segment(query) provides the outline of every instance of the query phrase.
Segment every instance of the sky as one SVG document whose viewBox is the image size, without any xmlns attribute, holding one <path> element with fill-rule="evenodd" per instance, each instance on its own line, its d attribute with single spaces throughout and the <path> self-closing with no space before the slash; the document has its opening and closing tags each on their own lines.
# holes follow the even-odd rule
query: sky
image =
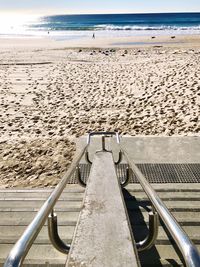
<svg viewBox="0 0 200 267">
<path fill-rule="evenodd" d="M 70 0 L 72 1 L 66 0 L 5 0 L 0 0 L 0 13 L 22 13 L 39 15 L 56 14 L 86 14 L 95 13 L 93 14 L 102 13 L 145 13 L 178 12 L 200 12 L 200 0 Z"/>
</svg>

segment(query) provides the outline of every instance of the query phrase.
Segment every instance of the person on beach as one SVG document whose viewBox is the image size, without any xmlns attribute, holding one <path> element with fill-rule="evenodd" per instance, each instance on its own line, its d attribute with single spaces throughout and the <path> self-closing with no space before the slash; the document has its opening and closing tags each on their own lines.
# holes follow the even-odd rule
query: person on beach
<svg viewBox="0 0 200 267">
<path fill-rule="evenodd" d="M 95 39 L 95 34 L 94 32 L 92 38 Z"/>
</svg>

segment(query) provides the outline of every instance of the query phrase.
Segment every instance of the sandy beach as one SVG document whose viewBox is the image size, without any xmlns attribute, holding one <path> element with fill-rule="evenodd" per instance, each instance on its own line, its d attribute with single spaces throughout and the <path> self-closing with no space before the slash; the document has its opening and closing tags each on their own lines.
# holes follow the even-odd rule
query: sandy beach
<svg viewBox="0 0 200 267">
<path fill-rule="evenodd" d="M 200 36 L 181 36 L 174 39 L 168 36 L 154 39 L 148 37 L 142 38 L 129 38 L 110 40 L 86 40 L 81 43 L 68 41 L 60 42 L 49 39 L 1 39 L 0 46 L 0 133 L 0 188 L 15 187 L 32 187 L 55 186 L 72 160 L 75 149 L 75 139 L 89 131 L 110 130 L 116 130 L 122 134 L 137 135 L 187 135 L 200 136 L 200 123 L 199 119 L 200 103 Z"/>
</svg>

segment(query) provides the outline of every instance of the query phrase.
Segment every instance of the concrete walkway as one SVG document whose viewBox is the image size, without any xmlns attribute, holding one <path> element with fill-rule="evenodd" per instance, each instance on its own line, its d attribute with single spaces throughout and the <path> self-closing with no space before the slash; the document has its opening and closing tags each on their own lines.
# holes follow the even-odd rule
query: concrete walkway
<svg viewBox="0 0 200 267">
<path fill-rule="evenodd" d="M 146 136 L 136 137 L 124 136 L 121 138 L 121 142 L 128 152 L 131 159 L 137 163 L 200 163 L 200 137 L 164 137 Z M 100 137 L 92 137 L 90 149 L 89 149 L 91 157 L 92 158 L 95 151 L 101 149 L 101 142 Z M 115 153 L 115 157 L 117 160 L 117 154 L 118 150 L 117 145 L 114 138 L 113 137 L 111 141 L 107 139 L 107 148 L 112 149 Z M 86 135 L 77 140 L 77 147 L 80 148 L 85 144 L 86 140 Z"/>
</svg>

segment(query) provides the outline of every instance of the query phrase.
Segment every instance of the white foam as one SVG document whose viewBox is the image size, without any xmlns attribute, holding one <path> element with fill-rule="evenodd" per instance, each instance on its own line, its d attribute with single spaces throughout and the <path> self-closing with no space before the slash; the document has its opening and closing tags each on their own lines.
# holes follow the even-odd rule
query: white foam
<svg viewBox="0 0 200 267">
<path fill-rule="evenodd" d="M 118 26 L 110 24 L 111 25 L 96 25 L 95 27 L 98 31 L 98 29 L 102 30 L 117 31 L 131 30 L 138 31 L 144 31 L 144 30 L 148 31 L 152 31 L 153 30 L 155 31 L 168 30 L 166 31 L 173 30 L 177 31 L 176 30 L 180 31 L 181 30 L 186 31 L 184 30 L 191 31 L 200 30 L 200 25 L 196 26 L 181 27 L 175 26 L 168 26 L 164 25 L 158 26 L 136 26 L 130 25 L 122 26 Z"/>
</svg>

